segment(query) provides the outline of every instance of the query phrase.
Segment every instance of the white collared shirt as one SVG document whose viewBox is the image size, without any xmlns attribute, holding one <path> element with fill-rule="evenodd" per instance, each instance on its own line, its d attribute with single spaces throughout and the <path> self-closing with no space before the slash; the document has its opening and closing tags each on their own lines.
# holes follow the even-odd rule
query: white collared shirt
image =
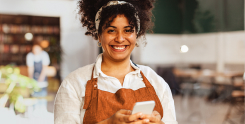
<svg viewBox="0 0 245 124">
<path fill-rule="evenodd" d="M 97 57 L 96 63 L 82 67 L 69 74 L 64 80 L 61 85 L 56 95 L 54 113 L 54 118 L 55 124 L 79 124 L 83 123 L 83 118 L 86 110 L 83 107 L 85 98 L 85 94 L 86 86 L 87 81 L 91 79 L 92 70 L 95 64 L 95 66 L 93 74 L 93 78 L 98 78 L 97 83 L 99 90 L 108 91 L 106 92 L 116 93 L 116 91 L 122 88 L 131 89 L 136 90 L 145 87 L 142 76 L 141 77 L 140 71 L 142 71 L 145 76 L 154 88 L 160 101 L 162 105 L 163 111 L 163 116 L 162 121 L 166 124 L 177 124 L 175 110 L 174 101 L 172 97 L 171 91 L 167 83 L 149 67 L 141 65 L 135 66 L 130 60 L 131 66 L 136 70 L 129 73 L 125 76 L 124 81 L 122 86 L 120 82 L 117 78 L 108 76 L 104 74 L 101 70 L 102 54 Z"/>
</svg>

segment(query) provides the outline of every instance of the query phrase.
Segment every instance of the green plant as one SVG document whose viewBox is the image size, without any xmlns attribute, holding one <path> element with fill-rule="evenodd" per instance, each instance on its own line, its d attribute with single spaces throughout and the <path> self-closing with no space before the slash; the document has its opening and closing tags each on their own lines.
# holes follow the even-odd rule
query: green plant
<svg viewBox="0 0 245 124">
<path fill-rule="evenodd" d="M 39 91 L 41 89 L 37 86 L 37 82 L 35 80 L 28 77 L 24 76 L 20 74 L 20 69 L 11 65 L 6 65 L 8 66 L 1 66 L 0 69 L 0 79 L 2 79 L 8 87 L 5 92 L 3 97 L 0 100 L 0 105 L 4 107 L 8 99 L 12 105 L 13 104 L 14 104 L 15 110 L 19 112 L 25 112 L 24 97 L 29 97 L 26 95 L 22 93 L 21 90 L 25 90 L 31 93 L 35 91 Z"/>
</svg>

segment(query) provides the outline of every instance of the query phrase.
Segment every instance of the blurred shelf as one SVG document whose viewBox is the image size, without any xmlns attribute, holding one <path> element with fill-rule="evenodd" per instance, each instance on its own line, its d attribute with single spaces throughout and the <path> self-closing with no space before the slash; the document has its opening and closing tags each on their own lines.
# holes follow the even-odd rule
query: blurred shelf
<svg viewBox="0 0 245 124">
<path fill-rule="evenodd" d="M 26 65 L 26 54 L 31 51 L 31 47 L 33 42 L 40 42 L 45 40 L 49 42 L 49 47 L 45 49 L 48 53 L 50 55 L 51 65 L 54 64 L 59 64 L 60 60 L 57 60 L 58 58 L 56 54 L 61 55 L 60 42 L 60 18 L 58 17 L 50 17 L 38 16 L 22 15 L 18 15 L 0 14 L 0 65 L 14 64 L 19 65 Z M 30 41 L 25 40 L 25 34 L 28 33 L 32 33 L 34 38 Z"/>
</svg>

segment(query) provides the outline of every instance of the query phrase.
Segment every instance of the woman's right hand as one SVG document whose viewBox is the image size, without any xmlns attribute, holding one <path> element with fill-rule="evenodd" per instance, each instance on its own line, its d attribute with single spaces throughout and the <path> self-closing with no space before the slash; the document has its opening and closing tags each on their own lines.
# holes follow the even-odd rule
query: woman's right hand
<svg viewBox="0 0 245 124">
<path fill-rule="evenodd" d="M 100 124 L 126 124 L 125 123 L 129 124 L 127 123 L 132 124 L 145 124 L 149 123 L 149 120 L 147 119 L 142 119 L 144 120 L 141 119 L 143 115 L 142 113 L 138 113 L 131 115 L 131 110 L 128 110 L 122 109 L 118 111 L 113 115 L 109 118 L 101 122 L 103 123 Z M 101 123 L 97 123 L 99 124 Z"/>
</svg>

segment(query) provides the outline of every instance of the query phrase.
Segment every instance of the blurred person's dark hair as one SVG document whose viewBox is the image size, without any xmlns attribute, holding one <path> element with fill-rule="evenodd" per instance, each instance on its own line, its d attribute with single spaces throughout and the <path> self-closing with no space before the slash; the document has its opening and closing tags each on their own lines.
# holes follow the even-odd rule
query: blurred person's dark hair
<svg viewBox="0 0 245 124">
<path fill-rule="evenodd" d="M 38 46 L 42 48 L 43 49 L 42 45 L 41 47 L 41 42 L 37 41 L 34 41 L 32 44 L 32 48 L 34 46 Z"/>
</svg>

